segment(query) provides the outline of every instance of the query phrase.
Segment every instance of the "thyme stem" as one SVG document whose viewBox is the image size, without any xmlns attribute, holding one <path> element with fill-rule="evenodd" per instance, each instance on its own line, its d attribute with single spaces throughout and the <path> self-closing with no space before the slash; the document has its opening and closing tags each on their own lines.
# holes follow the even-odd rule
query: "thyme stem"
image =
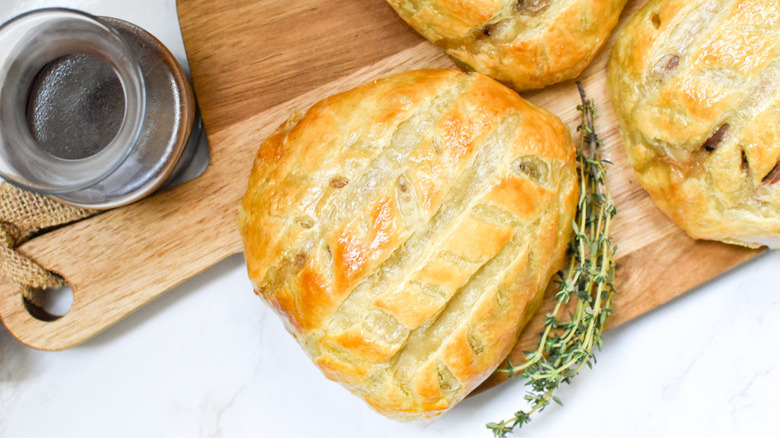
<svg viewBox="0 0 780 438">
<path fill-rule="evenodd" d="M 598 154 L 598 148 L 601 144 L 594 127 L 595 103 L 587 97 L 581 84 L 577 83 L 582 104 L 576 106 L 583 116 L 579 128 L 582 144 L 577 153 L 580 193 L 576 216 L 573 222 L 574 234 L 569 245 L 570 258 L 566 274 L 559 273 L 559 289 L 556 295 L 558 300 L 552 312 L 546 315 L 545 326 L 537 349 L 526 353 L 526 362 L 516 367 L 509 361 L 508 366 L 497 371 L 508 373 L 509 377 L 520 375 L 525 378 L 529 390 L 525 397 L 530 406 L 528 411 L 518 410 L 511 419 L 486 424 L 496 437 L 502 437 L 529 422 L 532 414 L 540 412 L 552 401 L 561 403 L 553 393 L 563 382 L 568 383 L 586 366 L 590 367 L 595 361 L 593 346 L 601 348 L 601 334 L 609 314 L 614 293 L 614 264 L 615 250 L 612 246 L 610 236 L 611 222 L 617 211 L 607 188 L 605 162 Z M 559 317 L 573 296 L 577 305 L 567 321 Z"/>
</svg>

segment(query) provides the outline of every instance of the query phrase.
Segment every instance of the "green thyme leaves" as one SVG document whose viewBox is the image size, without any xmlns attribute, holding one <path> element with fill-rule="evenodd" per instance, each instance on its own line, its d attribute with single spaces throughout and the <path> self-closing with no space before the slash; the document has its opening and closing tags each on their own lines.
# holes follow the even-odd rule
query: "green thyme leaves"
<svg viewBox="0 0 780 438">
<path fill-rule="evenodd" d="M 526 361 L 521 365 L 508 364 L 496 372 L 507 373 L 508 377 L 519 376 L 526 378 L 528 410 L 517 411 L 511 419 L 486 424 L 496 437 L 503 437 L 530 421 L 532 415 L 545 409 L 552 402 L 563 404 L 553 393 L 562 383 L 568 383 L 585 366 L 591 367 L 595 362 L 594 347 L 601 348 L 601 334 L 611 310 L 611 301 L 614 294 L 615 247 L 611 243 L 610 226 L 617 211 L 607 188 L 605 165 L 607 161 L 601 159 L 598 150 L 601 144 L 594 128 L 595 103 L 586 96 L 581 84 L 577 83 L 582 103 L 576 107 L 581 112 L 582 120 L 578 130 L 581 135 L 581 146 L 577 152 L 580 192 L 576 216 L 573 222 L 573 236 L 569 246 L 568 270 L 559 273 L 556 280 L 559 286 L 556 307 L 545 316 L 544 329 L 537 349 L 526 353 Z"/>
</svg>

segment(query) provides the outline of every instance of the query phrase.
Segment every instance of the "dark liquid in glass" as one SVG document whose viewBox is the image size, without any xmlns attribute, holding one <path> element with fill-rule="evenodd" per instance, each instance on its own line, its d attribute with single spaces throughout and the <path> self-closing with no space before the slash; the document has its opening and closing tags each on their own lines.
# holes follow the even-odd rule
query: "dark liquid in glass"
<svg viewBox="0 0 780 438">
<path fill-rule="evenodd" d="M 33 137 L 44 150 L 60 158 L 73 159 L 84 158 L 95 154 L 107 146 L 116 135 L 123 120 L 125 105 L 123 90 L 120 81 L 110 66 L 88 54 L 73 54 L 58 58 L 48 64 L 38 73 L 31 86 L 26 109 L 27 122 Z"/>
</svg>

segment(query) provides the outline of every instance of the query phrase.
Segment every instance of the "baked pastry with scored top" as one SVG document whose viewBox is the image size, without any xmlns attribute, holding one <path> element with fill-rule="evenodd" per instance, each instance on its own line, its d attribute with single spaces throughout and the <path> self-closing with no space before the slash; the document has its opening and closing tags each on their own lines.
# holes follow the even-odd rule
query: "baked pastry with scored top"
<svg viewBox="0 0 780 438">
<path fill-rule="evenodd" d="M 472 69 L 492 77 L 518 90 L 537 89 L 578 76 L 591 61 L 608 38 L 627 0 L 486 0 L 464 1 L 440 0 L 387 0 L 404 21 L 429 40 L 445 49 L 447 53 Z"/>
<path fill-rule="evenodd" d="M 283 317 L 290 331 L 327 377 L 342 383 L 382 413 L 400 419 L 424 418 L 438 414 L 456 404 L 489 375 L 510 351 L 523 327 L 540 303 L 546 284 L 561 265 L 569 237 L 578 192 L 574 148 L 567 129 L 556 116 L 523 100 L 516 93 L 486 76 L 447 70 L 414 71 L 385 78 L 318 102 L 302 116 L 292 117 L 265 141 L 259 149 L 239 215 L 249 275 L 258 293 Z"/>
<path fill-rule="evenodd" d="M 694 238 L 718 240 L 742 245 L 780 247 L 780 80 L 780 1 L 774 0 L 652 0 L 629 21 L 619 36 L 609 63 L 608 82 L 626 148 L 639 180 L 660 208 Z"/>
</svg>

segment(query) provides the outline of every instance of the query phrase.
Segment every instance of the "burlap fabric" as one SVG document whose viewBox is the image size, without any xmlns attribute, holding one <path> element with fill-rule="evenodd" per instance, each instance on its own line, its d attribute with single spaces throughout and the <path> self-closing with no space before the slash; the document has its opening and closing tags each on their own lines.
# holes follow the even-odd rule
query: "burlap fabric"
<svg viewBox="0 0 780 438">
<path fill-rule="evenodd" d="M 0 183 L 0 275 L 19 286 L 21 293 L 34 304 L 41 305 L 39 295 L 31 292 L 36 289 L 47 289 L 64 285 L 63 280 L 28 258 L 15 251 L 17 247 L 34 236 L 51 229 L 96 214 L 97 210 L 77 208 L 57 201 L 45 196 L 25 191 L 6 183 Z"/>
</svg>

